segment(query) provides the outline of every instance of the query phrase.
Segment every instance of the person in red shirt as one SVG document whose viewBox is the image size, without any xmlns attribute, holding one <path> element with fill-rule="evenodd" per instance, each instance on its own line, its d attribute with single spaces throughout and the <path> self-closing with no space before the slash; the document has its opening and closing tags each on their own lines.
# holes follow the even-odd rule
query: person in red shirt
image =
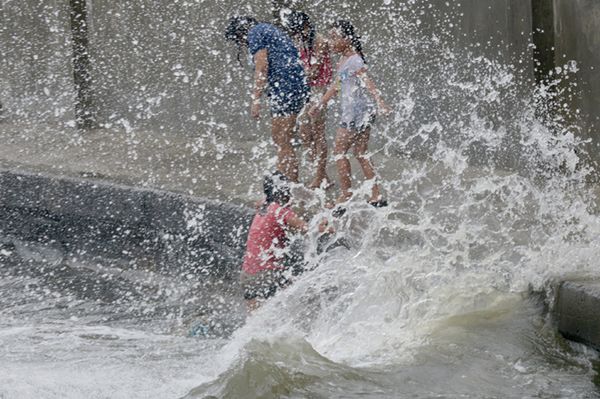
<svg viewBox="0 0 600 399">
<path fill-rule="evenodd" d="M 290 284 L 290 280 L 284 275 L 286 270 L 285 255 L 289 241 L 288 234 L 294 232 L 306 233 L 308 229 L 308 224 L 294 213 L 290 207 L 291 195 L 288 179 L 281 172 L 275 172 L 272 176 L 265 176 L 264 185 L 265 200 L 260 206 L 253 220 L 249 230 L 244 259 L 240 276 L 240 281 L 249 310 L 254 310 L 265 300 L 274 295 L 279 288 L 284 288 Z M 327 223 L 325 219 L 319 226 L 319 231 L 324 232 L 327 228 Z"/>
</svg>

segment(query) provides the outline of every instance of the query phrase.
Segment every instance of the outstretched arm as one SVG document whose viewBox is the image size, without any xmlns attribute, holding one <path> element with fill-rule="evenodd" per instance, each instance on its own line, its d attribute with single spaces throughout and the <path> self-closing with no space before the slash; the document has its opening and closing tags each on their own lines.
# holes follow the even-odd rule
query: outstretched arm
<svg viewBox="0 0 600 399">
<path fill-rule="evenodd" d="M 254 75 L 254 88 L 252 98 L 251 116 L 257 120 L 260 116 L 260 98 L 264 91 L 267 82 L 268 68 L 268 56 L 267 49 L 262 49 L 254 55 L 255 72 Z"/>
<path fill-rule="evenodd" d="M 338 79 L 336 79 L 330 86 L 325 94 L 324 94 L 319 103 L 315 104 L 309 111 L 310 116 L 315 116 L 321 109 L 327 106 L 329 102 L 333 97 L 337 95 L 338 91 Z"/>
<path fill-rule="evenodd" d="M 293 216 L 289 218 L 287 222 L 287 226 L 291 228 L 291 229 L 302 233 L 306 233 L 308 230 L 308 224 L 302 219 L 296 216 Z"/>
<path fill-rule="evenodd" d="M 391 108 L 387 105 L 381 96 L 380 92 L 375 85 L 372 79 L 368 75 L 365 67 L 357 72 L 357 76 L 361 78 L 365 85 L 369 93 L 375 100 L 379 109 L 383 115 L 387 115 L 391 112 Z"/>
<path fill-rule="evenodd" d="M 330 100 L 338 94 L 338 88 L 339 86 L 337 78 L 330 86 L 327 91 L 323 96 L 320 102 L 323 106 L 327 106 Z"/>
<path fill-rule="evenodd" d="M 303 234 L 308 232 L 308 224 L 302 219 L 296 216 L 293 216 L 288 220 L 287 225 L 294 230 L 303 233 Z M 329 227 L 327 219 L 322 219 L 319 224 L 318 227 L 319 232 L 322 233 L 328 232 L 329 233 L 334 233 L 335 229 L 333 227 Z"/>
</svg>

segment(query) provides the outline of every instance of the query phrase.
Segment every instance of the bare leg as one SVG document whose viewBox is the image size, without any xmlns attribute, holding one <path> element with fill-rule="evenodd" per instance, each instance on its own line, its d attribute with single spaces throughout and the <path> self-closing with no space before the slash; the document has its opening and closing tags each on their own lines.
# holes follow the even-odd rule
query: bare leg
<svg viewBox="0 0 600 399">
<path fill-rule="evenodd" d="M 315 145 L 315 151 L 317 164 L 316 167 L 316 174 L 314 179 L 310 186 L 312 188 L 317 188 L 321 186 L 324 180 L 329 185 L 330 180 L 326 172 L 328 152 L 327 143 L 325 135 L 325 117 L 324 112 L 312 121 L 313 131 L 313 137 Z"/>
<path fill-rule="evenodd" d="M 339 177 L 341 189 L 341 194 L 337 201 L 338 203 L 346 201 L 351 198 L 352 194 L 350 190 L 351 188 L 351 166 L 347 157 L 347 153 L 353 143 L 354 134 L 347 129 L 339 128 L 336 135 L 334 151 Z"/>
<path fill-rule="evenodd" d="M 370 127 L 362 133 L 358 134 L 354 146 L 354 153 L 362 169 L 364 175 L 367 180 L 373 180 L 372 193 L 369 202 L 374 202 L 379 200 L 381 196 L 379 185 L 375 182 L 376 176 L 375 169 L 369 157 L 364 156 L 366 155 L 368 148 L 368 142 L 370 135 Z"/>
<path fill-rule="evenodd" d="M 302 120 L 299 125 L 300 134 L 304 145 L 307 150 L 310 161 L 314 163 L 316 162 L 315 166 L 316 172 L 314 178 L 308 187 L 314 189 L 321 187 L 323 181 L 330 182 L 329 178 L 326 171 L 328 150 L 325 135 L 325 121 L 326 111 L 321 111 L 315 118 L 308 115 L 302 115 Z"/>
<path fill-rule="evenodd" d="M 277 169 L 289 178 L 293 182 L 298 182 L 298 160 L 294 149 L 292 145 L 293 133 L 297 115 L 295 114 L 289 116 L 272 118 L 272 137 L 277 149 L 277 154 L 278 158 Z"/>
<path fill-rule="evenodd" d="M 302 115 L 301 120 L 299 124 L 299 131 L 303 146 L 307 150 L 308 156 L 311 162 L 314 162 L 316 153 L 315 150 L 315 144 L 313 134 L 313 128 L 311 118 L 307 115 Z"/>
</svg>

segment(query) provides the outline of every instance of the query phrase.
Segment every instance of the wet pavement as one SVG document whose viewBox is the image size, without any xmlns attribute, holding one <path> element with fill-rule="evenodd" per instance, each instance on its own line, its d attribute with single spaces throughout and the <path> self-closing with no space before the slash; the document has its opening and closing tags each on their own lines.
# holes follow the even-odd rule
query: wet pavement
<svg viewBox="0 0 600 399">
<path fill-rule="evenodd" d="M 261 196 L 262 174 L 274 168 L 275 152 L 271 140 L 267 136 L 247 141 L 220 139 L 197 135 L 178 134 L 154 131 L 98 129 L 82 131 L 72 128 L 38 124 L 34 125 L 15 124 L 5 121 L 0 124 L 0 168 L 34 172 L 43 172 L 62 176 L 90 178 L 134 186 L 152 188 L 238 204 L 251 205 Z M 402 173 L 403 165 L 415 161 L 399 157 L 395 159 L 386 158 L 384 163 L 381 154 L 376 154 L 374 158 L 380 174 L 384 180 L 388 177 L 396 179 Z M 310 182 L 313 170 L 304 158 L 301 168 L 301 179 L 306 185 Z M 330 157 L 328 169 L 329 176 L 337 182 L 337 175 L 331 153 L 332 144 L 330 139 Z M 352 161 L 356 180 L 363 180 L 358 164 Z M 334 198 L 339 184 L 327 193 L 328 198 Z M 376 153 L 379 149 L 375 145 L 370 149 Z M 299 155 L 302 150 L 297 146 Z"/>
</svg>

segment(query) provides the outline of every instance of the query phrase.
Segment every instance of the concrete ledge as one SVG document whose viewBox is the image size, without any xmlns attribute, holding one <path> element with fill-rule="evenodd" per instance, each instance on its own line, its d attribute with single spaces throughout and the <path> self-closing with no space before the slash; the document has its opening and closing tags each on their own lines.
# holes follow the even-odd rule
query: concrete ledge
<svg viewBox="0 0 600 399">
<path fill-rule="evenodd" d="M 200 269 L 203 273 L 230 274 L 238 269 L 243 253 L 247 232 L 252 216 L 252 211 L 244 207 L 164 191 L 131 187 L 101 181 L 3 170 L 0 174 L 0 235 L 12 235 L 28 241 L 45 242 L 58 242 L 71 251 L 79 251 L 103 256 L 124 257 L 134 259 L 151 258 L 156 267 L 163 269 Z"/>
<path fill-rule="evenodd" d="M 554 311 L 554 316 L 558 323 L 558 328 L 559 332 L 569 339 L 579 342 L 585 343 L 597 349 L 600 349 L 600 281 L 564 281 L 559 286 Z"/>
<path fill-rule="evenodd" d="M 106 183 L 45 175 L 2 171 L 0 175 L 0 204 L 7 207 L 16 208 L 43 209 L 54 215 L 73 215 L 104 220 L 112 220 L 133 224 L 141 222 L 144 217 L 144 192 L 136 189 Z"/>
</svg>

